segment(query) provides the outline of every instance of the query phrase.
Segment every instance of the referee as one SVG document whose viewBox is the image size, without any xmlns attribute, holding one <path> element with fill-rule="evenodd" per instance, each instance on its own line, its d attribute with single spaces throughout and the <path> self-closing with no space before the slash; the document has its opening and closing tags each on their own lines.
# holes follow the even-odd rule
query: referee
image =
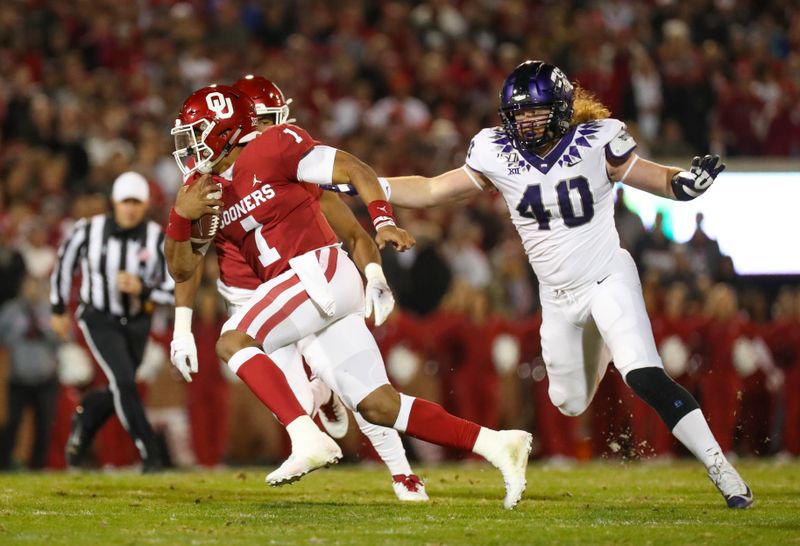
<svg viewBox="0 0 800 546">
<path fill-rule="evenodd" d="M 72 430 L 66 446 L 67 463 L 71 466 L 78 466 L 94 435 L 114 411 L 133 440 L 142 458 L 144 472 L 155 471 L 162 467 L 153 432 L 136 388 L 135 373 L 141 363 L 151 324 L 152 303 L 173 303 L 174 282 L 167 272 L 164 250 L 164 233 L 159 225 L 145 218 L 149 202 L 149 185 L 139 173 L 125 172 L 114 181 L 111 197 L 113 212 L 78 220 L 58 251 L 58 259 L 51 277 L 52 327 L 65 340 L 70 332 L 70 320 L 65 311 L 69 305 L 74 273 L 79 265 L 81 279 L 76 317 L 91 352 L 108 379 L 107 387 L 87 392 L 72 419 Z"/>
</svg>

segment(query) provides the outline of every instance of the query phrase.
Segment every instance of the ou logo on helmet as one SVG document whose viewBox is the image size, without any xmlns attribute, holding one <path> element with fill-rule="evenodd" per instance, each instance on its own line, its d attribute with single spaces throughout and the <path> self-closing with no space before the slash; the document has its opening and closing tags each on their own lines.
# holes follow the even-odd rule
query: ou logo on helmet
<svg viewBox="0 0 800 546">
<path fill-rule="evenodd" d="M 214 112 L 219 119 L 227 119 L 232 117 L 234 113 L 232 102 L 230 98 L 224 96 L 219 90 L 206 95 L 206 100 L 208 108 Z"/>
</svg>

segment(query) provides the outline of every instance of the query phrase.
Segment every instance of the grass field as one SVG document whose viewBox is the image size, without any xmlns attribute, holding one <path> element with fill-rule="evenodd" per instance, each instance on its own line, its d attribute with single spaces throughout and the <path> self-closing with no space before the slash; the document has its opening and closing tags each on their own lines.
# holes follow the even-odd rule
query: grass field
<svg viewBox="0 0 800 546">
<path fill-rule="evenodd" d="M 421 468 L 432 502 L 420 506 L 397 503 L 384 470 L 344 466 L 315 473 L 296 484 L 278 489 L 267 488 L 263 480 L 266 469 L 150 475 L 86 473 L 76 474 L 0 475 L 0 544 L 83 544 L 533 544 L 800 544 L 800 463 L 780 465 L 751 461 L 738 466 L 756 494 L 756 505 L 748 511 L 728 510 L 699 465 L 684 462 L 671 465 L 603 463 L 586 464 L 569 469 L 528 468 L 528 491 L 516 511 L 502 510 L 502 480 L 494 470 L 480 466 Z"/>
</svg>

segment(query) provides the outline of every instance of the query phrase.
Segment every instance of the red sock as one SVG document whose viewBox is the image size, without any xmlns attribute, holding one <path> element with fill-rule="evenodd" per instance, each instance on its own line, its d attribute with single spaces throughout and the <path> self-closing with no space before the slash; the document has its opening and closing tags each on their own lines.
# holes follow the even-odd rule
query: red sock
<svg viewBox="0 0 800 546">
<path fill-rule="evenodd" d="M 475 423 L 455 416 L 447 412 L 442 406 L 426 400 L 401 394 L 401 408 L 397 423 L 402 427 L 402 421 L 407 414 L 407 423 L 405 427 L 405 433 L 416 438 L 443 446 L 469 451 L 473 449 L 481 427 Z"/>
<path fill-rule="evenodd" d="M 284 374 L 270 358 L 262 351 L 254 347 L 249 347 L 235 353 L 231 358 L 228 364 L 253 392 L 275 415 L 285 427 L 297 418 L 306 414 L 291 389 Z"/>
</svg>

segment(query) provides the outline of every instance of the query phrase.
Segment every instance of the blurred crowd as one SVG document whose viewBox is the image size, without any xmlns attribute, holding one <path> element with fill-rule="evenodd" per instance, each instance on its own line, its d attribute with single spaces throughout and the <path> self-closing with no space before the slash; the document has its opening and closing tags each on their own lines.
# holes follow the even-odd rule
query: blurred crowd
<svg viewBox="0 0 800 546">
<path fill-rule="evenodd" d="M 82 388 L 103 379 L 81 346 L 80 332 L 67 348 L 54 342 L 46 318 L 46 288 L 38 287 L 49 275 L 60 238 L 74 219 L 105 211 L 111 182 L 122 171 L 135 170 L 150 180 L 154 219 L 163 220 L 182 178 L 173 160 L 169 128 L 182 101 L 194 88 L 254 73 L 273 79 L 291 99 L 292 117 L 318 139 L 361 156 L 381 175 L 434 174 L 462 165 L 469 139 L 482 127 L 496 124 L 497 93 L 504 77 L 524 58 L 539 58 L 559 64 L 571 79 L 594 92 L 635 134 L 643 155 L 690 159 L 692 154 L 709 150 L 728 156 L 800 156 L 800 5 L 791 0 L 595 1 L 434 0 L 422 2 L 380 1 L 216 1 L 12 0 L 0 3 L 0 301 L 8 304 L 0 318 L 0 342 L 6 349 L 7 380 L 39 385 L 30 402 L 48 426 L 27 431 L 40 444 L 34 466 L 61 466 L 70 413 Z M 586 419 L 566 419 L 549 404 L 538 342 L 537 286 L 501 199 L 488 195 L 463 206 L 400 214 L 420 242 L 412 253 L 384 255 L 386 269 L 402 310 L 376 333 L 393 380 L 407 392 L 443 402 L 449 409 L 483 424 L 523 427 L 536 432 L 541 457 L 585 458 L 594 455 L 666 455 L 678 452 L 652 412 L 638 406 L 612 371 Z M 616 217 L 622 243 L 635 256 L 662 356 L 672 375 L 697 394 L 724 449 L 752 454 L 800 451 L 800 288 L 787 286 L 775 296 L 744 283 L 698 222 L 697 232 L 687 244 L 673 244 L 657 223 L 648 230 L 618 195 Z M 283 434 L 243 387 L 227 377 L 202 341 L 214 338 L 223 314 L 209 284 L 198 299 L 197 325 L 204 378 L 184 387 L 165 365 L 171 310 L 161 310 L 142 385 L 154 423 L 161 428 L 176 465 L 279 460 L 286 450 Z M 136 454 L 116 422 L 102 431 L 95 456 L 100 463 L 125 464 Z M 13 366 L 30 354 L 53 355 L 34 372 Z M 427 461 L 451 455 L 414 442 L 414 455 Z M 346 452 L 370 457 L 354 433 Z"/>
</svg>

